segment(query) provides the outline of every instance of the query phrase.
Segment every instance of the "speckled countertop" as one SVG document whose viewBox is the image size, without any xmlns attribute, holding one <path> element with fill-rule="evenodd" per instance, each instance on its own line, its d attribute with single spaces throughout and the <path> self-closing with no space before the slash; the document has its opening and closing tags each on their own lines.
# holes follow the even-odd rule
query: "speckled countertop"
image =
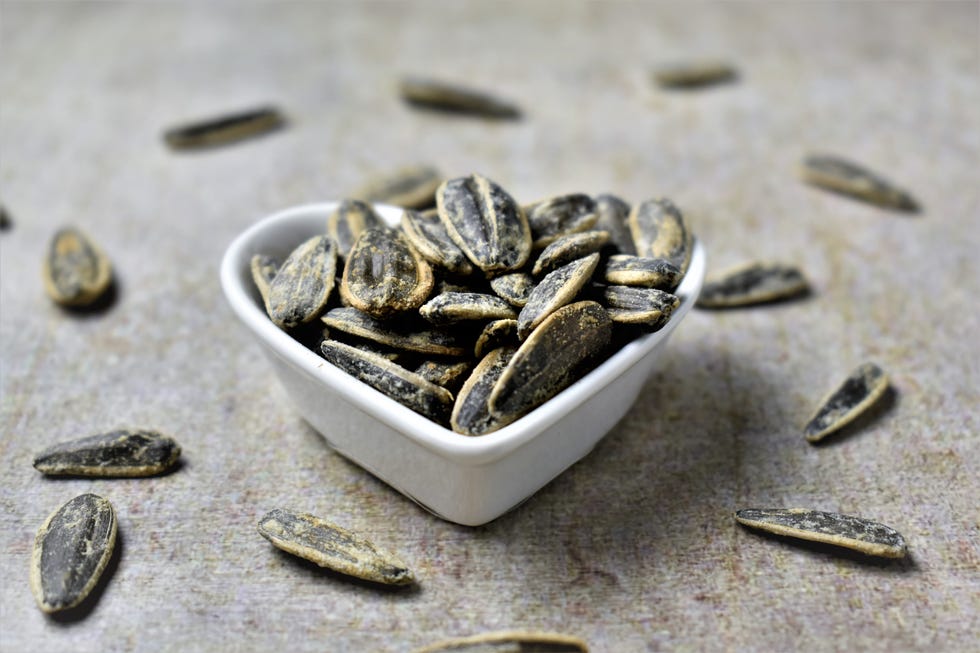
<svg viewBox="0 0 980 653">
<path fill-rule="evenodd" d="M 980 524 L 977 513 L 980 252 L 980 12 L 976 3 L 341 3 L 18 3 L 0 2 L 0 197 L 14 223 L 0 234 L 0 648 L 4 651 L 229 650 L 406 651 L 440 638 L 498 629 L 548 629 L 579 635 L 596 651 L 721 650 L 967 650 L 980 630 Z M 797 262 L 815 290 L 807 300 L 737 312 L 694 312 L 675 334 L 663 369 L 651 378 L 633 409 L 591 454 L 513 512 L 481 528 L 441 522 L 335 453 L 297 415 L 251 337 L 234 319 L 219 290 L 217 265 L 231 238 L 265 214 L 290 205 L 341 197 L 375 171 L 429 161 L 451 176 L 481 171 L 524 200 L 570 191 L 617 193 L 633 202 L 661 194 L 674 198 L 707 246 L 710 272 L 757 257 Z M 102 588 L 82 612 L 54 620 L 37 610 L 26 581 L 34 533 L 50 511 L 85 490 L 107 497 L 118 511 L 121 545 Z M 315 512 L 368 535 L 412 562 L 420 582 L 415 590 L 386 592 L 322 573 L 272 549 L 255 531 L 258 517 L 279 504 Z M 49 480 L 31 469 L 32 454 L 52 442 L 121 425 L 151 426 L 175 435 L 185 448 L 179 471 L 149 480 Z M 904 532 L 912 554 L 905 562 L 879 563 L 758 536 L 733 524 L 735 507 L 809 506 L 875 518 Z M 117 302 L 102 314 L 68 315 L 46 300 L 38 271 L 46 242 L 63 222 L 83 226 L 111 254 L 120 280 Z M 892 213 L 802 185 L 793 170 L 804 155 L 817 150 L 845 154 L 911 189 L 925 209 L 916 216 Z M 895 395 L 870 418 L 822 447 L 807 445 L 799 430 L 822 395 L 864 359 L 890 371 Z M 494 123 L 415 111 L 400 103 L 394 89 L 402 73 L 423 73 L 494 90 L 525 108 L 523 121 Z M 201 153 L 173 153 L 162 144 L 161 131 L 177 122 L 271 102 L 289 114 L 290 127 L 265 138 Z M 672 93 L 651 86 L 648 72 L 654 63 L 706 56 L 730 59 L 742 73 L 737 82 L 698 92 Z"/>
</svg>

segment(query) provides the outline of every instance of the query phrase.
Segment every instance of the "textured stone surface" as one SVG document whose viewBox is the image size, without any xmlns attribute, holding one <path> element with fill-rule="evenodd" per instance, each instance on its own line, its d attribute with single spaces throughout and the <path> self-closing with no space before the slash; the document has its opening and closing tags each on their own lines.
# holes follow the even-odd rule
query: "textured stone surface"
<svg viewBox="0 0 980 653">
<path fill-rule="evenodd" d="M 589 3 L 437 3 L 110 4 L 4 2 L 0 7 L 0 196 L 13 222 L 0 241 L 0 650 L 193 651 L 242 648 L 400 652 L 445 638 L 503 629 L 559 631 L 584 638 L 596 652 L 677 650 L 969 650 L 980 627 L 977 433 L 980 214 L 975 173 L 980 166 L 978 14 L 976 3 Z M 246 330 L 235 323 L 218 287 L 218 262 L 230 239 L 265 214 L 291 205 L 343 197 L 376 171 L 423 161 L 451 176 L 481 171 L 525 202 L 565 192 L 614 193 L 633 204 L 650 197 L 671 196 L 708 249 L 710 273 L 757 257 L 798 261 L 814 285 L 804 302 L 724 313 L 693 311 L 672 339 L 665 362 L 629 413 L 592 453 L 515 511 L 476 530 L 442 522 L 336 454 L 298 417 Z M 36 609 L 27 581 L 33 535 L 51 508 L 87 491 L 111 500 L 119 519 L 119 565 L 91 610 L 78 621 L 53 621 Z M 280 504 L 331 517 L 412 560 L 418 590 L 388 594 L 340 580 L 277 551 L 254 532 L 257 519 Z M 46 479 L 31 467 L 32 456 L 56 434 L 98 432 L 122 423 L 143 424 L 171 434 L 183 445 L 182 468 L 167 476 L 139 481 Z M 878 565 L 762 538 L 735 525 L 731 511 L 745 505 L 800 505 L 874 517 L 906 535 L 910 558 Z M 70 220 L 111 252 L 119 281 L 116 303 L 101 314 L 66 314 L 44 296 L 39 264 L 54 229 Z M 889 371 L 895 392 L 867 419 L 818 448 L 798 436 L 814 404 L 848 370 L 870 358 Z M 915 194 L 924 211 L 910 217 L 804 185 L 794 173 L 804 155 L 819 149 L 859 161 Z M 520 121 L 491 121 L 410 110 L 396 94 L 402 72 L 450 78 L 528 101 Z M 274 102 L 290 120 L 285 129 L 226 148 L 174 153 L 161 140 L 168 125 Z M 657 63 L 704 57 L 729 59 L 740 71 L 739 81 L 698 91 L 668 92 L 650 83 L 650 69 Z M 922 281 L 909 270 L 927 262 L 930 272 Z"/>
</svg>

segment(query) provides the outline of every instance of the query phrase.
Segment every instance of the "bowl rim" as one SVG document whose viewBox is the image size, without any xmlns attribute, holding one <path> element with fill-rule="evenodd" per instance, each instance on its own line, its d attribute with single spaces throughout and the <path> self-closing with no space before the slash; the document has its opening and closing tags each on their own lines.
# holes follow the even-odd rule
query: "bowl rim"
<svg viewBox="0 0 980 653">
<path fill-rule="evenodd" d="M 705 256 L 703 245 L 695 238 L 690 266 L 675 294 L 682 300 L 665 327 L 655 332 L 643 335 L 628 343 L 587 374 L 533 411 L 499 430 L 480 436 L 468 436 L 457 433 L 430 420 L 341 370 L 298 342 L 272 322 L 255 299 L 255 290 L 251 286 L 250 260 L 253 255 L 263 253 L 262 244 L 272 240 L 272 234 L 286 226 L 301 230 L 315 219 L 325 222 L 327 215 L 339 205 L 339 200 L 296 205 L 267 215 L 236 236 L 226 249 L 220 268 L 220 282 L 227 301 L 235 314 L 263 344 L 278 356 L 341 396 L 356 408 L 368 414 L 429 450 L 464 464 L 479 465 L 494 461 L 521 447 L 549 428 L 653 352 L 675 329 L 694 304 L 704 280 Z M 375 210 L 390 224 L 397 224 L 404 208 L 374 203 Z"/>
</svg>

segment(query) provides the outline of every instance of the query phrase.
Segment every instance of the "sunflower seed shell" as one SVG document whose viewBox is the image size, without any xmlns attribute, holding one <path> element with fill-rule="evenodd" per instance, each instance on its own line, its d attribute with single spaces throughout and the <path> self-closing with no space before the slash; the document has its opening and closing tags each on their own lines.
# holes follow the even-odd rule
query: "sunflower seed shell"
<svg viewBox="0 0 980 653">
<path fill-rule="evenodd" d="M 417 650 L 413 653 L 588 653 L 587 644 L 579 638 L 556 633 L 536 632 L 503 631 L 447 640 Z"/>
<path fill-rule="evenodd" d="M 471 372 L 474 366 L 473 362 L 469 360 L 457 361 L 453 360 L 445 361 L 430 361 L 423 362 L 413 371 L 426 380 L 455 393 Z"/>
<path fill-rule="evenodd" d="M 779 263 L 753 262 L 733 269 L 705 283 L 696 305 L 702 308 L 730 308 L 762 304 L 786 300 L 805 295 L 808 291 L 808 284 L 802 272 L 794 266 Z"/>
<path fill-rule="evenodd" d="M 34 459 L 34 467 L 44 474 L 54 476 L 68 475 L 85 476 L 139 477 L 159 474 L 173 467 L 181 453 L 181 448 L 173 438 L 148 430 L 120 429 L 113 431 L 73 440 L 57 444 L 38 454 Z"/>
<path fill-rule="evenodd" d="M 517 335 L 517 327 L 518 323 L 516 319 L 503 319 L 490 322 L 486 325 L 477 339 L 474 349 L 474 356 L 478 359 L 482 359 L 484 355 L 495 349 L 507 345 L 516 347 L 519 343 Z"/>
<path fill-rule="evenodd" d="M 915 199 L 907 192 L 863 167 L 835 156 L 823 155 L 813 155 L 805 158 L 800 173 L 803 180 L 812 185 L 856 198 L 881 207 L 910 212 L 918 211 L 918 205 Z"/>
<path fill-rule="evenodd" d="M 686 89 L 699 88 L 732 81 L 736 78 L 737 73 L 734 67 L 724 62 L 707 60 L 663 65 L 654 71 L 653 75 L 656 82 L 661 86 L 667 88 L 679 88 Z"/>
<path fill-rule="evenodd" d="M 638 256 L 665 259 L 685 274 L 691 258 L 693 247 L 693 239 L 686 226 L 681 212 L 668 198 L 648 200 L 634 207 L 629 216 L 629 223 Z"/>
<path fill-rule="evenodd" d="M 843 383 L 824 399 L 819 408 L 804 429 L 804 435 L 809 442 L 818 442 L 826 436 L 839 430 L 862 414 L 873 405 L 883 396 L 889 385 L 888 375 L 876 364 L 869 362 L 863 364 L 853 371 Z"/>
<path fill-rule="evenodd" d="M 466 380 L 456 398 L 451 417 L 451 426 L 454 431 L 471 436 L 477 436 L 497 430 L 511 422 L 516 416 L 497 417 L 491 414 L 488 403 L 491 392 L 516 350 L 515 346 L 495 348 L 487 353 Z"/>
<path fill-rule="evenodd" d="M 429 211 L 421 212 L 408 210 L 403 213 L 401 225 L 405 237 L 419 253 L 431 263 L 442 267 L 457 275 L 470 275 L 474 268 L 463 252 L 450 237 L 437 211 Z"/>
<path fill-rule="evenodd" d="M 277 260 L 270 256 L 257 254 L 252 257 L 250 264 L 250 268 L 253 281 L 258 290 L 264 306 L 265 306 L 268 313 L 269 299 L 269 290 L 272 280 L 278 271 L 279 265 Z"/>
<path fill-rule="evenodd" d="M 518 324 L 518 337 L 523 340 L 554 311 L 572 302 L 586 284 L 590 281 L 599 261 L 599 254 L 595 253 L 574 261 L 546 275 L 538 285 L 532 290 L 527 303 L 521 310 L 517 318 Z"/>
<path fill-rule="evenodd" d="M 573 261 L 598 252 L 609 240 L 609 232 L 592 230 L 567 235 L 560 237 L 545 247 L 538 256 L 532 270 L 532 275 L 539 276 L 551 272 Z"/>
<path fill-rule="evenodd" d="M 496 296 L 480 293 L 443 293 L 430 300 L 420 308 L 420 314 L 431 323 L 437 325 L 446 325 L 464 321 L 506 319 L 516 318 L 516 313 L 513 307 L 504 300 Z"/>
<path fill-rule="evenodd" d="M 418 107 L 498 119 L 518 119 L 522 114 L 517 106 L 484 92 L 441 81 L 416 77 L 406 77 L 401 80 L 399 88 L 401 98 L 411 105 Z"/>
<path fill-rule="evenodd" d="M 332 329 L 397 349 L 434 355 L 461 356 L 466 354 L 472 341 L 463 337 L 456 331 L 432 328 L 430 324 L 421 320 L 404 317 L 394 320 L 380 320 L 364 312 L 352 307 L 336 307 L 327 312 L 321 319 L 326 326 Z"/>
<path fill-rule="evenodd" d="M 273 322 L 282 328 L 290 328 L 316 319 L 326 307 L 335 283 L 337 247 L 333 239 L 325 235 L 311 237 L 294 250 L 287 258 L 269 284 L 268 313 Z"/>
<path fill-rule="evenodd" d="M 630 205 L 619 197 L 609 194 L 604 194 L 594 197 L 597 220 L 594 229 L 607 231 L 610 235 L 610 241 L 616 248 L 620 254 L 637 254 L 630 230 L 629 223 Z"/>
<path fill-rule="evenodd" d="M 869 555 L 890 558 L 903 558 L 907 553 L 907 545 L 902 535 L 892 528 L 880 523 L 858 517 L 834 513 L 802 509 L 746 509 L 735 512 L 735 518 L 740 524 L 779 535 L 844 547 Z"/>
<path fill-rule="evenodd" d="M 387 228 L 386 224 L 374 210 L 370 204 L 359 200 L 346 199 L 342 201 L 333 212 L 328 215 L 326 225 L 327 234 L 338 244 L 338 255 L 345 261 L 357 239 L 364 230 L 376 228 Z"/>
<path fill-rule="evenodd" d="M 276 130 L 285 124 L 285 119 L 277 109 L 270 107 L 263 107 L 258 109 L 235 113 L 175 127 L 167 130 L 164 134 L 164 140 L 173 149 L 189 149 L 210 147 L 232 143 Z"/>
<path fill-rule="evenodd" d="M 97 245 L 78 229 L 73 227 L 63 227 L 56 232 L 49 246 L 44 263 L 43 274 L 45 289 L 52 300 L 61 305 L 71 307 L 78 307 L 91 305 L 101 298 L 109 288 L 112 282 L 112 266 L 107 256 Z"/>
<path fill-rule="evenodd" d="M 513 306 L 521 308 L 525 306 L 532 290 L 535 284 L 533 278 L 528 274 L 524 272 L 515 272 L 492 278 L 490 282 L 491 289 L 500 297 Z"/>
<path fill-rule="evenodd" d="M 524 207 L 533 237 L 533 248 L 538 249 L 543 248 L 562 236 L 593 229 L 598 219 L 595 202 L 590 196 L 582 194 L 569 194 L 542 200 Z"/>
<path fill-rule="evenodd" d="M 388 228 L 373 228 L 362 232 L 348 256 L 341 283 L 341 295 L 348 304 L 377 318 L 386 318 L 396 313 L 416 309 L 423 304 L 433 288 L 434 278 L 431 266 L 412 248 L 401 234 Z"/>
<path fill-rule="evenodd" d="M 668 322 L 673 312 L 680 304 L 679 298 L 667 292 L 651 288 L 636 288 L 625 286 L 608 286 L 603 291 L 603 298 L 610 317 L 614 322 L 629 324 L 641 324 L 653 330 L 661 328 Z"/>
<path fill-rule="evenodd" d="M 400 168 L 371 178 L 350 196 L 368 202 L 379 202 L 414 209 L 418 209 L 433 206 L 435 202 L 435 191 L 444 179 L 435 167 L 424 165 L 414 165 Z"/>
<path fill-rule="evenodd" d="M 666 260 L 662 259 L 627 255 L 614 255 L 609 257 L 602 271 L 602 277 L 608 283 L 617 285 L 654 288 L 666 291 L 673 291 L 679 284 L 683 276 L 678 268 Z"/>
</svg>

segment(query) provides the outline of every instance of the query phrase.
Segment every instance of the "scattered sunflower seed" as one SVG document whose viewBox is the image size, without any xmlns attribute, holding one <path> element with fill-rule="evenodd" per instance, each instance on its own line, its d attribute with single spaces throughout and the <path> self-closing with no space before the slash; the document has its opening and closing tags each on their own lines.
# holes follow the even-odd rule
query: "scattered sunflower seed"
<svg viewBox="0 0 980 653">
<path fill-rule="evenodd" d="M 57 444 L 39 453 L 34 459 L 33 465 L 39 471 L 47 475 L 105 476 L 120 477 L 141 477 L 159 474 L 171 468 L 177 461 L 181 453 L 180 445 L 171 437 L 149 430 L 121 429 L 73 440 Z"/>
<path fill-rule="evenodd" d="M 533 248 L 538 249 L 543 248 L 561 236 L 593 229 L 599 218 L 594 200 L 586 194 L 568 194 L 539 201 L 524 207 L 533 237 Z"/>
<path fill-rule="evenodd" d="M 529 296 L 535 284 L 531 276 L 523 272 L 515 272 L 495 277 L 490 280 L 491 289 L 500 297 L 513 306 L 520 308 L 526 305 Z"/>
<path fill-rule="evenodd" d="M 668 291 L 674 291 L 679 283 L 683 275 L 678 268 L 664 259 L 634 256 L 630 255 L 614 255 L 609 257 L 602 272 L 602 277 L 609 284 L 653 288 Z"/>
<path fill-rule="evenodd" d="M 308 513 L 302 513 L 280 508 L 267 513 L 258 523 L 258 532 L 277 548 L 331 570 L 368 581 L 389 585 L 406 585 L 414 582 L 414 576 L 405 563 L 397 556 L 380 548 L 362 536 Z"/>
<path fill-rule="evenodd" d="M 470 340 L 465 339 L 456 331 L 436 329 L 429 324 L 420 320 L 400 319 L 396 323 L 391 320 L 379 320 L 364 312 L 352 307 L 338 307 L 328 311 L 321 319 L 330 328 L 391 347 L 403 350 L 435 355 L 460 356 L 468 354 Z"/>
<path fill-rule="evenodd" d="M 691 258 L 693 247 L 693 238 L 687 229 L 681 212 L 668 198 L 648 200 L 633 208 L 629 217 L 629 224 L 638 255 L 647 257 L 665 259 L 680 270 L 682 274 L 686 272 Z"/>
<path fill-rule="evenodd" d="M 837 157 L 828 155 L 813 155 L 805 158 L 800 173 L 803 180 L 808 183 L 825 189 L 851 196 L 881 207 L 910 212 L 916 212 L 919 207 L 914 198 L 905 191 L 861 166 Z"/>
<path fill-rule="evenodd" d="M 597 252 L 609 241 L 609 232 L 589 230 L 560 237 L 545 247 L 538 256 L 532 270 L 533 275 L 538 276 L 551 272 L 573 261 Z"/>
<path fill-rule="evenodd" d="M 584 641 L 576 637 L 556 633 L 511 631 L 502 631 L 473 636 L 450 639 L 419 649 L 413 653 L 588 653 L 588 646 Z"/>
<path fill-rule="evenodd" d="M 470 275 L 473 270 L 471 263 L 463 252 L 450 237 L 437 211 L 428 211 L 422 212 L 407 210 L 402 215 L 401 225 L 404 236 L 419 253 L 430 262 L 459 275 Z"/>
<path fill-rule="evenodd" d="M 420 314 L 427 320 L 436 325 L 447 325 L 462 321 L 505 319 L 517 317 L 513 307 L 504 300 L 494 295 L 467 292 L 463 293 L 449 293 L 437 295 L 426 303 L 420 309 Z"/>
<path fill-rule="evenodd" d="M 517 418 L 516 414 L 503 417 L 494 416 L 490 412 L 488 403 L 491 392 L 515 352 L 516 347 L 498 347 L 487 353 L 466 380 L 456 398 L 451 416 L 451 426 L 453 430 L 464 435 L 476 436 L 498 430 Z"/>
<path fill-rule="evenodd" d="M 93 494 L 83 494 L 69 501 L 49 516 L 37 532 L 32 557 L 30 585 L 39 608 L 46 613 L 53 613 L 75 607 L 85 599 L 97 584 L 110 559 L 116 542 L 117 524 L 112 505 L 105 499 Z"/>
<path fill-rule="evenodd" d="M 517 317 L 518 325 L 518 337 L 523 340 L 554 311 L 572 302 L 586 284 L 590 281 L 599 261 L 599 254 L 595 253 L 574 261 L 546 275 L 532 291 L 525 306 L 521 310 Z"/>
<path fill-rule="evenodd" d="M 345 261 L 359 235 L 367 229 L 376 228 L 387 228 L 386 224 L 368 203 L 358 200 L 347 199 L 341 202 L 333 212 L 328 215 L 326 226 L 327 234 L 338 244 L 338 255 Z"/>
<path fill-rule="evenodd" d="M 637 288 L 625 286 L 608 286 L 603 291 L 603 296 L 610 318 L 615 322 L 629 324 L 641 324 L 653 330 L 661 328 L 668 322 L 673 312 L 680 304 L 679 298 L 667 292 L 652 288 Z"/>
<path fill-rule="evenodd" d="M 426 380 L 445 388 L 451 392 L 456 392 L 470 373 L 474 365 L 472 361 L 468 360 L 457 361 L 452 360 L 448 361 L 425 361 L 413 371 Z"/>
<path fill-rule="evenodd" d="M 43 274 L 45 288 L 49 296 L 58 304 L 71 307 L 90 306 L 104 296 L 112 282 L 112 266 L 107 256 L 99 247 L 77 228 L 71 227 L 63 227 L 56 232 L 50 244 L 44 261 Z"/>
<path fill-rule="evenodd" d="M 474 349 L 474 354 L 477 359 L 481 359 L 489 352 L 502 346 L 511 345 L 516 347 L 518 343 L 517 328 L 518 323 L 516 319 L 500 319 L 487 323 L 477 340 Z"/>
<path fill-rule="evenodd" d="M 6 230 L 11 226 L 12 222 L 10 218 L 9 214 L 4 206 L 0 203 L 0 231 Z"/>
<path fill-rule="evenodd" d="M 324 340 L 321 344 L 321 352 L 328 361 L 344 371 L 414 411 L 438 423 L 445 423 L 449 415 L 453 401 L 453 396 L 449 391 L 426 380 L 417 374 L 383 357 L 346 344 L 331 340 Z"/>
<path fill-rule="evenodd" d="M 436 193 L 438 213 L 445 226 L 450 237 L 472 262 L 490 276 L 516 270 L 522 267 L 529 258 L 531 249 L 531 230 L 523 210 L 505 190 L 492 181 L 479 175 L 474 175 L 447 180 L 439 188 Z"/>
<path fill-rule="evenodd" d="M 368 202 L 379 202 L 412 209 L 420 209 L 435 205 L 435 191 L 444 179 L 435 167 L 424 165 L 413 165 L 400 168 L 391 172 L 378 175 L 370 179 L 350 196 Z"/>
<path fill-rule="evenodd" d="M 516 419 L 553 397 L 573 383 L 581 373 L 600 357 L 604 355 L 611 338 L 611 321 L 605 309 L 596 302 L 582 301 L 565 306 L 555 311 L 536 328 L 521 345 L 494 387 L 489 400 L 490 412 L 500 419 Z"/>
<path fill-rule="evenodd" d="M 267 314 L 269 311 L 269 290 L 272 280 L 278 272 L 279 264 L 272 256 L 257 254 L 252 257 L 250 266 L 252 278 L 258 290 L 263 303 L 266 308 Z"/>
<path fill-rule="evenodd" d="M 636 249 L 630 231 L 628 219 L 630 212 L 630 205 L 615 195 L 605 194 L 594 197 L 596 212 L 598 218 L 594 228 L 598 230 L 603 230 L 609 232 L 611 242 L 621 254 L 636 254 Z"/>
<path fill-rule="evenodd" d="M 736 70 L 729 64 L 719 61 L 707 60 L 665 65 L 656 69 L 653 74 L 655 81 L 661 86 L 667 88 L 697 88 L 732 81 L 737 77 Z"/>
<path fill-rule="evenodd" d="M 903 536 L 895 530 L 883 524 L 857 517 L 827 512 L 802 509 L 746 509 L 736 511 L 735 518 L 740 524 L 776 534 L 848 548 L 869 555 L 891 558 L 903 558 L 907 553 L 907 547 Z"/>
<path fill-rule="evenodd" d="M 863 413 L 883 396 L 889 385 L 888 375 L 876 364 L 869 362 L 863 364 L 853 371 L 843 383 L 824 399 L 819 408 L 804 429 L 804 435 L 809 442 L 816 442 L 828 435 L 839 430 Z"/>
<path fill-rule="evenodd" d="M 289 255 L 269 284 L 267 311 L 272 321 L 282 328 L 290 328 L 316 319 L 325 309 L 335 283 L 337 248 L 335 241 L 325 234 L 307 239 Z"/>
<path fill-rule="evenodd" d="M 348 256 L 342 278 L 341 295 L 348 304 L 379 318 L 384 318 L 397 313 L 418 308 L 430 294 L 434 284 L 432 268 L 408 243 L 399 232 L 386 228 L 373 228 L 361 233 Z"/>
<path fill-rule="evenodd" d="M 705 283 L 696 305 L 701 308 L 725 308 L 746 306 L 781 301 L 804 295 L 808 292 L 808 283 L 800 270 L 794 266 L 776 263 L 753 262 L 733 269 Z"/>
<path fill-rule="evenodd" d="M 282 127 L 285 123 L 285 119 L 277 109 L 272 107 L 263 107 L 257 109 L 231 114 L 171 128 L 164 133 L 164 140 L 172 149 L 188 149 L 209 147 L 231 143 L 270 132 Z"/>
<path fill-rule="evenodd" d="M 486 93 L 444 82 L 416 77 L 406 77 L 401 80 L 399 88 L 401 97 L 412 106 L 499 119 L 520 119 L 521 113 L 517 106 Z"/>
</svg>

